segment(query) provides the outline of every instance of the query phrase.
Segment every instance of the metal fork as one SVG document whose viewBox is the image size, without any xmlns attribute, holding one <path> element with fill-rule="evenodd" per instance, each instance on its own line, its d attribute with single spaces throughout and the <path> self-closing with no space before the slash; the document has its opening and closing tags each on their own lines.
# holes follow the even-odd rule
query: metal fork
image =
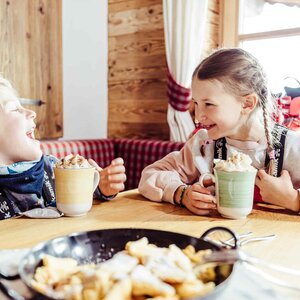
<svg viewBox="0 0 300 300">
<path fill-rule="evenodd" d="M 271 234 L 273 235 L 262 236 L 254 237 L 246 239 L 239 239 L 238 242 L 238 246 L 242 246 L 247 244 L 251 242 L 263 241 L 267 240 L 271 240 L 277 237 L 276 236 L 275 234 Z M 233 247 L 234 245 L 230 242 L 233 241 L 233 238 L 232 238 L 225 241 L 220 241 L 221 243 L 222 244 L 226 246 Z M 239 235 L 239 238 L 242 238 L 246 236 Z M 247 236 L 250 235 L 249 233 Z"/>
<path fill-rule="evenodd" d="M 282 266 L 267 262 L 247 254 L 243 251 L 239 249 L 224 249 L 220 251 L 214 251 L 210 254 L 203 257 L 203 261 L 198 266 L 208 263 L 213 263 L 217 265 L 222 264 L 232 264 L 238 261 L 248 264 L 256 268 L 256 272 L 260 274 L 267 279 L 272 282 L 280 285 L 283 287 L 290 288 L 295 290 L 300 291 L 300 286 L 295 286 L 287 282 L 279 280 L 274 278 L 263 270 L 261 269 L 263 268 L 293 276 L 300 276 L 300 271 L 298 270 L 287 268 Z"/>
</svg>

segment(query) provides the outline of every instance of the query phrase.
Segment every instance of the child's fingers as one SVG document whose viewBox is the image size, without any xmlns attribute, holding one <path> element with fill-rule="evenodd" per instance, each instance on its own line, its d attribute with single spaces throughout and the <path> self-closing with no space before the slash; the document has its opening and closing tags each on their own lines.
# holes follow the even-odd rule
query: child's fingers
<svg viewBox="0 0 300 300">
<path fill-rule="evenodd" d="M 211 178 L 207 179 L 203 179 L 203 183 L 204 187 L 206 187 L 211 186 L 215 184 Z"/>
<path fill-rule="evenodd" d="M 201 187 L 200 184 L 196 184 L 192 186 L 187 190 L 186 194 L 189 199 L 194 202 L 198 202 L 198 204 L 195 206 L 198 207 L 199 203 L 204 203 L 211 204 L 215 207 L 215 203 L 216 201 L 214 196 L 210 194 L 210 191 L 205 188 Z"/>
<path fill-rule="evenodd" d="M 209 210 L 214 209 L 216 208 L 216 204 L 212 202 L 208 202 L 198 201 L 193 200 L 192 203 L 193 207 L 197 208 L 198 209 L 207 209 Z"/>
<path fill-rule="evenodd" d="M 201 193 L 195 192 L 191 192 L 190 197 L 190 199 L 194 199 L 192 200 L 199 202 L 207 203 L 212 204 L 210 203 L 215 203 L 215 197 L 213 195 L 209 195 Z"/>
<path fill-rule="evenodd" d="M 260 169 L 259 171 L 258 169 L 257 176 L 260 180 L 264 179 L 269 175 L 264 171 L 266 170 Z"/>
<path fill-rule="evenodd" d="M 110 175 L 108 177 L 108 181 L 111 183 L 116 183 L 125 182 L 126 180 L 126 176 L 123 172 L 122 174 L 118 174 Z"/>
<path fill-rule="evenodd" d="M 280 177 L 284 178 L 291 179 L 289 172 L 286 170 L 282 170 L 281 175 Z"/>
<path fill-rule="evenodd" d="M 112 165 L 107 168 L 107 173 L 110 174 L 125 173 L 125 167 L 122 165 L 118 165 L 112 166 Z"/>
<path fill-rule="evenodd" d="M 103 169 L 100 167 L 99 166 L 93 159 L 88 159 L 88 161 L 90 164 L 91 165 L 96 168 L 97 171 L 101 171 Z"/>
<path fill-rule="evenodd" d="M 110 183 L 110 189 L 113 189 L 115 192 L 116 193 L 119 191 L 121 191 L 125 189 L 125 187 L 124 183 Z"/>
<path fill-rule="evenodd" d="M 113 160 L 112 159 L 111 165 L 115 166 L 116 165 L 123 165 L 124 164 L 124 160 L 120 157 L 117 158 Z"/>
<path fill-rule="evenodd" d="M 255 178 L 255 185 L 257 185 L 259 189 L 260 188 L 261 188 L 260 184 L 261 186 L 261 181 L 258 176 Z"/>
<path fill-rule="evenodd" d="M 198 215 L 203 216 L 209 215 L 211 212 L 211 210 L 204 209 L 200 209 L 193 207 L 190 209 L 194 214 Z"/>
<path fill-rule="evenodd" d="M 200 183 L 195 183 L 197 184 L 192 185 L 192 191 L 204 194 L 211 194 L 210 190 L 206 188 L 201 186 Z"/>
</svg>

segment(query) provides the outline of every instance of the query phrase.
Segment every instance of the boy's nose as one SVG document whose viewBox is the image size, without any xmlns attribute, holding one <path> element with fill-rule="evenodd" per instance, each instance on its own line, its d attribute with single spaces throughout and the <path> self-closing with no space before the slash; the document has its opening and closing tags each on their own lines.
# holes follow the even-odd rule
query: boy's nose
<svg viewBox="0 0 300 300">
<path fill-rule="evenodd" d="M 26 109 L 27 116 L 30 118 L 35 119 L 36 117 L 36 112 L 32 110 Z"/>
</svg>

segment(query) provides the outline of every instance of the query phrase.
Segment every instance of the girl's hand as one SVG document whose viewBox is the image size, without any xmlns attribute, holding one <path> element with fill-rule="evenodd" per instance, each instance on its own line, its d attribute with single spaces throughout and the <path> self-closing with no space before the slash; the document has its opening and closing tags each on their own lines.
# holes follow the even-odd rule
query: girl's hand
<svg viewBox="0 0 300 300">
<path fill-rule="evenodd" d="M 203 187 L 198 183 L 193 184 L 193 185 L 186 189 L 183 199 L 182 203 L 183 203 L 185 207 L 193 213 L 199 215 L 207 215 L 211 213 L 211 211 L 216 209 L 216 199 L 206 187 Z"/>
<path fill-rule="evenodd" d="M 124 162 L 122 158 L 117 158 L 113 160 L 109 166 L 103 169 L 98 166 L 96 162 L 90 159 L 89 161 L 99 172 L 100 176 L 99 189 L 100 189 L 102 194 L 106 196 L 111 196 L 116 194 L 123 190 L 124 190 L 124 183 L 126 180 L 126 176 L 125 171 Z"/>
<path fill-rule="evenodd" d="M 257 174 L 256 181 L 255 180 L 256 185 L 260 188 L 260 192 L 263 201 L 286 208 L 290 209 L 294 211 L 299 211 L 300 205 L 298 195 L 298 191 L 294 189 L 289 173 L 285 170 L 282 171 L 280 177 L 275 177 L 268 174 L 263 170 L 259 170 Z"/>
</svg>

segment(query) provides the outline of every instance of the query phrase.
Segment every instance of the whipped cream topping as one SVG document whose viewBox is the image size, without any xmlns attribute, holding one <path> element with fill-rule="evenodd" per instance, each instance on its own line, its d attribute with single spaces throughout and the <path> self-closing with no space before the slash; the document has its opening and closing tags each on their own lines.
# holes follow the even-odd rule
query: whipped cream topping
<svg viewBox="0 0 300 300">
<path fill-rule="evenodd" d="M 88 168 L 92 167 L 84 157 L 77 154 L 76 155 L 70 154 L 69 154 L 56 163 L 55 167 L 58 168 L 63 168 L 68 169 L 72 168 L 73 169 L 84 168 Z"/>
<path fill-rule="evenodd" d="M 232 155 L 226 160 L 214 159 L 215 167 L 216 170 L 219 170 L 229 172 L 240 171 L 238 172 L 252 171 L 256 170 L 252 165 L 252 161 L 250 157 L 246 154 L 240 152 L 234 151 Z"/>
</svg>

